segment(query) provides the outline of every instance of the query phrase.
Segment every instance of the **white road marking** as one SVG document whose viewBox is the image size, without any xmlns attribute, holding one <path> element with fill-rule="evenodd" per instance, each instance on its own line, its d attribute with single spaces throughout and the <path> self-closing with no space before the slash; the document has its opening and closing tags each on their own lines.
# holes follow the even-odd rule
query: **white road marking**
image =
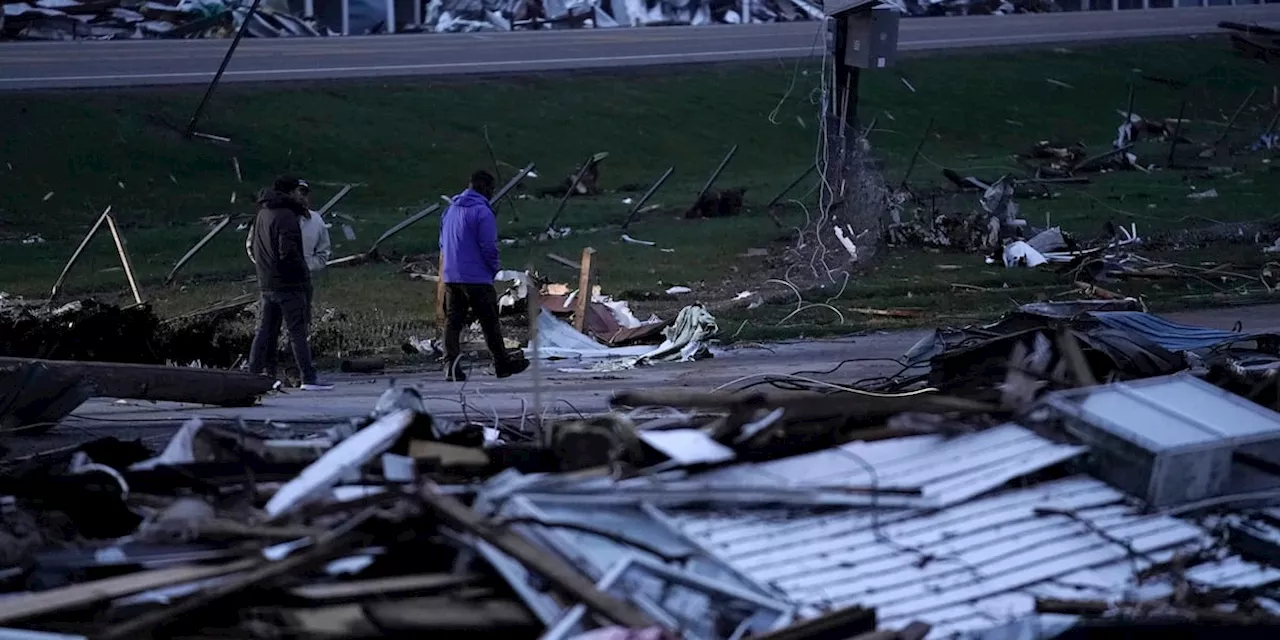
<svg viewBox="0 0 1280 640">
<path fill-rule="evenodd" d="M 635 62 L 698 58 L 722 58 L 728 55 L 781 55 L 807 53 L 813 51 L 813 47 L 783 48 L 683 53 L 646 54 L 640 55 L 529 59 L 523 60 L 487 61 L 334 67 L 310 67 L 283 69 L 245 70 L 228 70 L 223 76 L 250 77 L 267 77 L 285 75 L 306 75 L 363 72 L 411 71 L 426 71 L 436 69 L 472 69 L 488 67 L 515 67 L 541 65 L 580 64 L 594 65 L 621 62 Z M 79 82 L 91 80 L 153 80 L 191 78 L 209 78 L 215 75 L 213 71 L 203 72 L 185 72 L 64 76 L 40 76 L 0 78 L 0 83 L 45 82 Z"/>
</svg>

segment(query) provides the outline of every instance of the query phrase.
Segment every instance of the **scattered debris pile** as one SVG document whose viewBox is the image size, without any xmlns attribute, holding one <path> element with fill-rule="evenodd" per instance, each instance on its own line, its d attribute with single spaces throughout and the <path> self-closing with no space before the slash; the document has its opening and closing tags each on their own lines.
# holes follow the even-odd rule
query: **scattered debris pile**
<svg viewBox="0 0 1280 640">
<path fill-rule="evenodd" d="M 1280 30 L 1257 25 L 1251 25 L 1225 21 L 1218 24 L 1220 28 L 1230 31 L 1230 37 L 1233 45 L 1237 50 L 1246 55 L 1269 62 L 1275 62 L 1280 60 Z"/>
<path fill-rule="evenodd" d="M 530 638 L 690 638 L 697 639 L 946 638 L 988 633 L 1040 638 L 1068 637 L 1099 624 L 1141 626 L 1155 620 L 1225 630 L 1280 622 L 1280 475 L 1280 414 L 1210 382 L 1214 370 L 1272 376 L 1280 367 L 1276 336 L 1175 325 L 1120 303 L 1079 302 L 1024 307 L 991 325 L 941 332 L 905 355 L 900 374 L 854 385 L 790 374 L 753 375 L 717 392 L 657 389 L 617 393 L 611 414 L 447 420 L 416 389 L 387 389 L 371 413 L 304 437 L 280 439 L 236 423 L 189 421 L 160 452 L 110 438 L 5 465 L 0 485 L 0 624 L 8 635 L 37 631 L 75 638 L 200 637 L 378 638 L 494 631 Z"/>
<path fill-rule="evenodd" d="M 823 15 L 820 3 L 803 0 L 766 0 L 750 4 L 750 17 L 744 21 L 741 4 L 703 0 L 692 2 L 680 2 L 669 0 L 607 0 L 603 2 L 587 2 L 578 0 L 550 3 L 532 2 L 528 0 L 500 0 L 495 3 L 480 4 L 463 0 L 433 0 L 428 3 L 424 27 L 435 32 L 467 32 L 524 29 L 587 28 L 727 24 L 774 22 L 820 19 Z"/>
<path fill-rule="evenodd" d="M 805 0 L 762 0 L 748 4 L 750 15 L 743 17 L 743 4 L 713 0 L 683 2 L 676 0 L 626 0 L 537 2 L 530 0 L 497 0 L 489 3 L 470 0 L 431 0 L 425 4 L 421 23 L 413 23 L 409 12 L 395 25 L 398 32 L 454 33 L 543 29 L 597 28 L 787 22 L 822 19 L 822 3 Z M 115 0 L 28 0 L 3 4 L 0 37 L 40 40 L 231 37 L 248 15 L 249 3 L 230 0 L 151 0 L 144 2 Z M 344 26 L 340 11 L 319 9 L 321 16 L 305 16 L 291 11 L 288 3 L 264 2 L 252 17 L 247 34 L 253 37 L 306 37 L 342 35 L 344 27 L 353 35 L 379 34 L 388 32 L 384 7 L 370 0 L 351 0 L 349 17 Z M 1050 12 L 1056 8 L 1047 0 L 907 0 L 886 3 L 908 16 L 978 15 Z"/>
<path fill-rule="evenodd" d="M 175 3 L 162 0 L 149 0 L 145 2 L 114 0 L 30 0 L 29 2 L 3 3 L 4 17 L 0 37 L 36 40 L 87 40 L 157 38 L 204 38 L 231 37 L 248 14 L 248 4 L 226 0 L 180 0 Z M 272 7 L 269 1 L 256 10 L 246 34 L 255 37 L 285 37 L 331 35 L 329 31 L 315 22 L 291 15 L 285 6 Z"/>
<path fill-rule="evenodd" d="M 508 271 L 500 273 L 498 278 L 513 282 L 500 300 L 500 308 L 509 313 L 528 312 L 531 287 L 537 287 L 539 309 L 532 335 L 537 339 L 526 350 L 527 355 L 550 359 L 594 360 L 596 367 L 625 368 L 653 362 L 670 360 L 689 361 L 710 357 L 709 342 L 719 331 L 714 316 L 701 304 L 686 305 L 673 319 L 665 321 L 654 315 L 643 321 L 634 315 L 628 303 L 601 294 L 600 287 L 589 283 L 590 300 L 582 300 L 582 288 L 571 291 L 567 285 L 541 282 L 535 274 Z"/>
<path fill-rule="evenodd" d="M 45 303 L 0 297 L 0 358 L 33 358 L 53 360 L 144 364 L 187 363 L 197 362 L 207 366 L 232 367 L 239 356 L 248 352 L 252 331 L 248 310 L 255 297 L 245 297 L 168 320 L 160 319 L 149 305 L 118 306 L 89 299 L 79 300 L 53 307 Z"/>
<path fill-rule="evenodd" d="M 1194 182 L 1244 175 L 1227 159 L 1241 154 L 1275 149 L 1280 108 L 1255 105 L 1253 90 L 1225 122 L 1213 122 L 1216 137 L 1194 141 L 1187 135 L 1193 120 L 1187 118 L 1185 101 L 1175 118 L 1152 119 L 1139 115 L 1134 108 L 1135 87 L 1131 84 L 1127 108 L 1115 110 L 1120 119 L 1115 137 L 1104 150 L 1090 149 L 1085 143 L 1043 139 L 1015 156 L 1025 170 L 991 179 L 943 169 L 943 176 L 953 189 L 913 190 L 908 181 L 914 158 L 900 187 L 891 195 L 886 240 L 893 246 L 912 246 L 985 253 L 988 265 L 1002 262 L 1008 267 L 1033 267 L 1050 264 L 1073 276 L 1072 284 L 1136 278 L 1194 278 L 1212 284 L 1222 293 L 1253 284 L 1272 292 L 1274 280 L 1268 268 L 1258 275 L 1233 272 L 1230 264 L 1207 268 L 1156 262 L 1135 253 L 1143 242 L 1132 222 L 1126 227 L 1108 223 L 1096 239 L 1075 238 L 1050 223 L 1046 214 L 1044 227 L 1035 227 L 1022 212 L 1022 202 L 1059 198 L 1061 189 L 1090 184 L 1095 174 L 1117 171 L 1148 172 L 1171 169 L 1183 170 L 1190 187 L 1189 200 L 1200 201 L 1219 198 L 1218 188 L 1202 188 Z M 1276 236 L 1257 223 L 1216 223 L 1212 229 L 1171 231 L 1155 241 L 1168 247 L 1183 248 L 1210 239 L 1241 241 L 1251 235 L 1255 244 Z M 1248 144 L 1229 143 L 1229 137 L 1242 113 L 1265 108 L 1268 118 Z M 1145 75 L 1143 79 L 1182 87 L 1177 81 Z M 927 128 L 919 146 L 923 146 L 932 128 Z M 1127 217 L 1143 216 L 1115 209 Z M 1216 165 L 1202 164 L 1216 158 Z M 1074 88 L 1049 78 L 1052 83 Z"/>
</svg>

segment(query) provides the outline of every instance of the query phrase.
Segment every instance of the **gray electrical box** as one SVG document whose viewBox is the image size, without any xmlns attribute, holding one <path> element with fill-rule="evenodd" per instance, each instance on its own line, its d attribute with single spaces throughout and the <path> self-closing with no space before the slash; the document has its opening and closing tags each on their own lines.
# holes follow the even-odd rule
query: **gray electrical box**
<svg viewBox="0 0 1280 640">
<path fill-rule="evenodd" d="M 1280 476 L 1257 470 L 1280 467 L 1280 414 L 1184 373 L 1176 375 L 1051 393 L 1042 402 L 1055 416 L 1051 420 L 1091 446 L 1091 473 L 1108 483 L 1146 501 L 1150 507 L 1162 508 L 1230 494 L 1280 488 Z"/>
<path fill-rule="evenodd" d="M 895 8 L 881 6 L 870 9 L 852 11 L 841 18 L 847 23 L 847 34 L 844 63 L 857 68 L 874 69 L 894 66 L 897 52 L 900 14 Z"/>
</svg>

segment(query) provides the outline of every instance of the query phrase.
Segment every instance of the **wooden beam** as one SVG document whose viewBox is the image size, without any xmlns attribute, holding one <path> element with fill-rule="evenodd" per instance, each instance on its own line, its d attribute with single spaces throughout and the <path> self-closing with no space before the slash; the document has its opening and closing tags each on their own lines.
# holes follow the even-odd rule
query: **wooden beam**
<svg viewBox="0 0 1280 640">
<path fill-rule="evenodd" d="M 141 305 L 143 301 L 133 270 L 132 265 L 121 234 L 112 217 L 107 214 L 106 221 L 113 240 L 127 280 L 136 304 Z"/>
<path fill-rule="evenodd" d="M 235 371 L 187 367 L 99 362 L 64 361 L 0 357 L 0 368 L 35 363 L 84 378 L 93 388 L 95 397 L 181 402 L 235 407 L 252 405 L 259 397 L 272 389 L 275 381 L 269 378 Z"/>
<path fill-rule="evenodd" d="M 529 327 L 528 336 L 528 343 L 531 356 L 530 363 L 531 375 L 533 383 L 533 415 L 542 417 L 542 392 L 541 361 L 542 357 L 539 344 L 539 326 L 541 314 L 545 312 L 542 305 L 540 288 L 536 282 L 530 281 L 527 290 L 527 318 Z M 535 433 L 535 442 L 539 442 L 545 447 L 550 445 L 545 439 L 546 434 L 540 419 L 533 422 Z M 528 268 L 527 272 L 533 272 L 532 268 Z"/>
<path fill-rule="evenodd" d="M 655 622 L 630 602 L 620 600 L 599 590 L 590 580 L 562 559 L 534 545 L 521 536 L 503 528 L 496 527 L 453 497 L 440 494 L 430 485 L 419 492 L 426 506 L 454 526 L 485 541 L 522 564 L 530 571 L 543 577 L 555 588 L 568 597 L 616 624 L 633 629 L 643 629 L 656 626 Z"/>
<path fill-rule="evenodd" d="M 183 583 L 209 579 L 249 569 L 257 564 L 256 560 L 250 559 L 217 566 L 183 566 L 139 572 L 38 592 L 20 595 L 0 601 L 0 623 L 6 624 L 54 613 L 76 610 L 121 597 Z"/>
<path fill-rule="evenodd" d="M 197 593 L 170 606 L 146 613 L 106 628 L 94 636 L 95 640 L 132 640 L 136 638 L 169 637 L 167 633 L 156 633 L 163 627 L 232 596 L 289 575 L 310 570 L 331 560 L 348 551 L 352 530 L 368 520 L 375 511 L 371 508 L 352 517 L 336 530 L 321 537 L 309 548 L 294 553 L 279 561 L 268 561 L 260 557 L 252 559 L 252 568 L 227 581 L 206 588 Z"/>
<path fill-rule="evenodd" d="M 791 626 L 754 637 L 756 640 L 843 640 L 874 630 L 876 626 L 876 614 L 874 610 L 855 606 L 851 606 L 831 612 L 821 616 L 805 620 Z"/>
<path fill-rule="evenodd" d="M 934 393 L 916 393 L 904 395 L 892 395 L 848 392 L 828 394 L 809 392 L 696 392 L 674 389 L 649 389 L 616 393 L 611 402 L 618 406 L 670 406 L 683 408 L 727 409 L 738 408 L 783 408 L 787 413 L 785 419 L 790 421 L 831 416 L 860 416 L 867 417 L 896 414 L 907 411 L 934 413 L 965 412 L 980 413 L 999 413 L 999 407 L 986 403 Z"/>
<path fill-rule="evenodd" d="M 308 600 L 327 601 L 343 601 L 374 597 L 382 598 L 407 595 L 423 595 L 437 593 L 480 581 L 480 576 L 472 574 L 417 574 L 357 581 L 301 585 L 290 590 L 291 595 Z"/>
<path fill-rule="evenodd" d="M 592 298 L 592 291 L 594 283 L 593 273 L 595 249 L 588 247 L 583 250 L 580 266 L 579 279 L 579 289 L 574 318 L 574 328 L 580 332 L 585 332 L 587 314 Z"/>
</svg>

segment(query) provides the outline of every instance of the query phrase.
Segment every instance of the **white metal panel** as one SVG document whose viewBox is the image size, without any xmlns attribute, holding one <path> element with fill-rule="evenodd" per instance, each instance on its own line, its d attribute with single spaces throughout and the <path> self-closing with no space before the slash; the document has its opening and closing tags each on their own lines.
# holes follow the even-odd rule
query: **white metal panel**
<svg viewBox="0 0 1280 640">
<path fill-rule="evenodd" d="M 1077 508 L 1115 503 L 1123 499 L 1123 495 L 1098 481 L 1082 476 L 1067 479 L 960 505 L 929 514 L 904 510 L 891 512 L 844 511 L 825 515 L 792 517 L 786 520 L 771 518 L 750 522 L 733 521 L 726 524 L 728 528 L 695 533 L 691 528 L 685 531 L 703 539 L 708 546 L 733 561 L 740 562 L 759 554 L 770 554 L 775 561 L 793 562 L 847 548 L 847 542 L 862 543 L 875 538 L 871 525 L 879 525 L 890 538 L 919 529 L 926 535 L 940 537 L 954 535 L 955 529 L 972 519 L 980 522 L 968 526 L 979 526 L 1030 517 L 1035 508 L 1049 504 L 1061 505 L 1058 508 Z M 768 561 L 756 561 L 743 564 L 760 564 Z M 899 522 L 904 523 L 898 528 L 891 526 Z"/>
<path fill-rule="evenodd" d="M 705 517 L 683 512 L 676 519 L 681 529 L 748 576 L 779 589 L 796 602 L 818 606 L 862 605 L 875 607 L 886 626 L 918 619 L 952 630 L 981 629 L 1034 613 L 1035 591 L 1028 588 L 1065 576 L 1104 581 L 1115 594 L 1129 588 L 1135 565 L 1126 547 L 1107 538 L 1121 539 L 1143 556 L 1207 538 L 1203 529 L 1174 518 L 1139 514 L 1123 503 L 1124 496 L 1096 479 L 1080 476 L 1007 492 L 941 510 L 852 511 L 823 515 L 787 516 L 781 512 Z M 1035 513 L 1037 508 L 1066 509 L 1091 522 L 1091 527 L 1061 515 Z M 1016 449 L 1016 440 L 986 443 Z M 1090 567 L 1109 568 L 1088 577 L 1081 573 Z M 1095 533 L 1094 527 L 1106 531 L 1106 538 Z"/>
<path fill-rule="evenodd" d="M 951 439 L 931 436 L 867 443 L 854 443 L 822 451 L 764 463 L 746 464 L 702 474 L 685 480 L 664 482 L 659 489 L 650 481 L 629 481 L 618 484 L 618 495 L 641 495 L 660 504 L 673 505 L 680 500 L 675 492 L 719 492 L 724 501 L 729 488 L 795 489 L 812 487 L 847 505 L 934 507 L 951 505 L 990 491 L 1014 479 L 1057 464 L 1086 452 L 1086 448 L 1053 443 L 1014 423 Z M 838 491 L 849 487 L 867 489 L 920 489 L 920 498 L 888 493 L 850 493 Z"/>
</svg>

